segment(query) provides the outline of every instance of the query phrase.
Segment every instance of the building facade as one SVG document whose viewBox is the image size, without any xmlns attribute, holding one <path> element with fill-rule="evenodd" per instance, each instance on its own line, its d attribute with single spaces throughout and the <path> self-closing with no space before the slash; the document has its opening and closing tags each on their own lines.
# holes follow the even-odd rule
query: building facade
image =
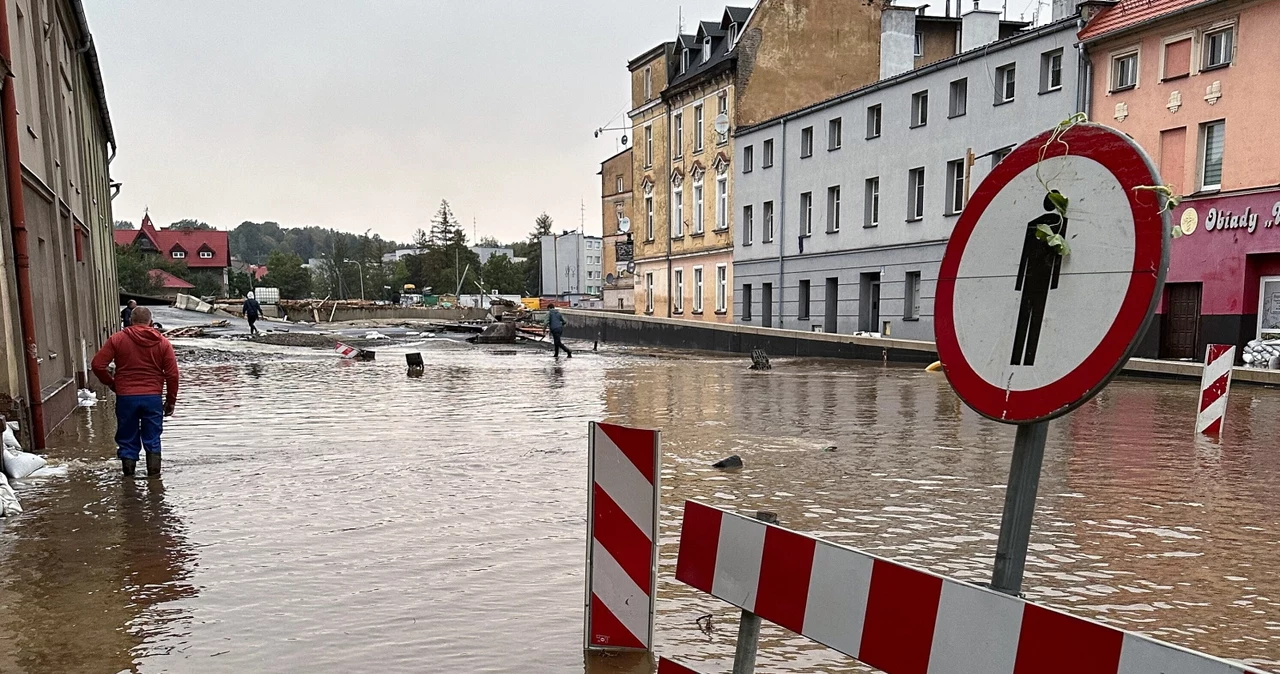
<svg viewBox="0 0 1280 674">
<path fill-rule="evenodd" d="M 0 198 L 7 217 L 0 229 L 0 323 L 6 357 L 0 375 L 0 409 L 8 419 L 20 421 L 25 440 L 42 448 L 45 436 L 76 408 L 76 388 L 86 382 L 88 360 L 120 323 L 111 202 L 113 190 L 109 166 L 115 143 L 96 52 L 80 0 L 14 0 L 4 3 L 2 29 L 7 30 L 12 53 L 3 55 L 13 71 L 6 74 L 3 95 L 4 156 L 7 186 Z"/>
<path fill-rule="evenodd" d="M 1160 0 L 1149 5 L 1118 4 L 1096 11 L 1079 35 L 1091 63 L 1090 117 L 1123 131 L 1144 147 L 1160 170 L 1162 180 L 1184 199 L 1172 212 L 1182 236 L 1173 240 L 1164 297 L 1139 353 L 1164 358 L 1203 358 L 1208 343 L 1242 344 L 1257 337 L 1280 338 L 1280 156 L 1272 150 L 1279 137 L 1268 101 L 1275 101 L 1280 48 L 1271 29 L 1280 26 L 1280 2 Z"/>
<path fill-rule="evenodd" d="M 964 15 L 961 43 L 968 51 L 914 69 L 915 11 L 887 8 L 882 16 L 881 81 L 738 132 L 734 153 L 744 158 L 737 167 L 734 209 L 738 219 L 733 274 L 737 282 L 735 316 L 738 323 L 812 331 L 879 334 L 910 339 L 933 340 L 933 301 L 938 271 L 947 240 L 972 190 L 1013 147 L 1067 119 L 1077 108 L 1076 19 L 1067 18 L 999 40 L 1003 28 L 996 13 L 974 10 Z"/>
<path fill-rule="evenodd" d="M 116 230 L 112 233 L 117 246 L 135 246 L 142 251 L 185 265 L 190 271 L 205 272 L 218 276 L 225 291 L 228 285 L 228 273 L 232 265 L 229 250 L 229 232 L 207 229 L 163 229 L 155 227 L 147 212 L 137 230 Z"/>
<path fill-rule="evenodd" d="M 562 297 L 571 295 L 600 296 L 603 291 L 603 240 L 599 237 L 587 236 L 579 232 L 566 232 L 559 235 L 549 235 L 541 237 L 541 271 L 544 296 Z"/>
<path fill-rule="evenodd" d="M 634 242 L 631 229 L 634 223 L 632 195 L 632 173 L 633 151 L 629 148 L 604 161 L 601 166 L 603 257 L 602 269 L 604 274 L 603 305 L 606 309 L 621 311 L 634 311 L 634 272 L 627 266 L 633 259 Z"/>
</svg>

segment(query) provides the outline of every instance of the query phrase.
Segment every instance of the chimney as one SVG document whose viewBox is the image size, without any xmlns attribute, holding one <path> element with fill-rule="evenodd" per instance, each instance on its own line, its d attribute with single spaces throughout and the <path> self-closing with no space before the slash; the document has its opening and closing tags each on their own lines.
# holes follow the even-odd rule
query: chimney
<svg viewBox="0 0 1280 674">
<path fill-rule="evenodd" d="M 916 14 L 914 9 L 891 6 L 883 9 L 881 18 L 882 30 L 880 48 L 880 79 L 885 79 L 915 69 L 915 22 Z"/>
<path fill-rule="evenodd" d="M 1052 0 L 1052 10 L 1051 17 L 1052 21 L 1057 21 L 1072 16 L 1076 14 L 1081 0 Z"/>
<path fill-rule="evenodd" d="M 996 11 L 981 10 L 976 8 L 976 1 L 974 9 L 962 15 L 961 40 L 961 51 L 965 52 L 999 40 L 1000 20 L 1000 13 Z"/>
</svg>

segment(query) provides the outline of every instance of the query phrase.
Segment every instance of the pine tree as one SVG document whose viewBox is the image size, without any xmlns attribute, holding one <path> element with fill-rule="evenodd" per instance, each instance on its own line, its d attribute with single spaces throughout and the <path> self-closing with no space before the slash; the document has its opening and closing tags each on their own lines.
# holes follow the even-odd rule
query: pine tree
<svg viewBox="0 0 1280 674">
<path fill-rule="evenodd" d="M 428 247 L 438 248 L 448 245 L 455 237 L 455 232 L 460 230 L 459 224 L 450 207 L 447 200 L 442 200 L 440 207 L 432 221 L 432 226 L 427 238 Z"/>
</svg>

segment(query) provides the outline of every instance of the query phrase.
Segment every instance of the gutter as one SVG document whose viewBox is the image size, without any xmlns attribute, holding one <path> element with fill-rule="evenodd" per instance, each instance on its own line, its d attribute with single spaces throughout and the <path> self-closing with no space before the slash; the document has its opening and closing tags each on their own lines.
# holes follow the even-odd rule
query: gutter
<svg viewBox="0 0 1280 674">
<path fill-rule="evenodd" d="M 9 200 L 9 214 L 15 263 L 20 327 L 23 336 L 28 403 L 30 412 L 32 444 L 36 450 L 45 448 L 45 429 L 38 343 L 36 336 L 27 227 L 25 221 L 22 171 L 19 153 L 18 121 L 14 74 L 10 71 L 4 75 L 0 101 L 0 114 L 3 120 L 4 171 Z M 0 57 L 7 65 L 12 63 L 8 2 L 0 11 Z"/>
<path fill-rule="evenodd" d="M 71 0 L 74 11 L 78 28 L 84 41 L 84 46 L 78 51 L 83 50 L 88 65 L 91 82 L 97 100 L 100 119 L 104 127 L 107 139 L 112 148 L 110 161 L 114 158 L 116 150 L 116 141 L 106 101 L 106 95 L 99 60 L 89 27 L 82 0 Z"/>
<path fill-rule="evenodd" d="M 785 278 L 784 274 L 785 244 L 784 230 L 786 207 L 786 123 L 785 117 L 781 120 L 780 147 L 780 155 L 782 162 L 780 169 L 780 189 L 778 210 L 774 213 L 777 229 L 775 236 L 779 246 L 778 263 L 778 325 L 781 329 L 784 325 L 784 311 L 785 305 L 784 298 Z M 775 162 L 779 159 L 775 156 Z"/>
</svg>

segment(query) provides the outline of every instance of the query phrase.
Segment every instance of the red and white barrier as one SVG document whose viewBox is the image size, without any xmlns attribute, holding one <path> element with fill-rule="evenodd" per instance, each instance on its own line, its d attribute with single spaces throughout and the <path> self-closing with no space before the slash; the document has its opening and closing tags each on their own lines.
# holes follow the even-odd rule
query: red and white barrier
<svg viewBox="0 0 1280 674">
<path fill-rule="evenodd" d="M 359 352 L 359 348 L 354 347 L 340 342 L 336 342 L 335 350 L 342 358 L 349 359 L 353 359 Z"/>
<path fill-rule="evenodd" d="M 700 674 L 700 673 L 677 662 L 664 658 L 660 658 L 657 669 L 657 674 Z"/>
<path fill-rule="evenodd" d="M 689 501 L 685 505 L 676 579 L 890 674 L 1242 674 L 1256 670 L 1034 604 L 981 587 L 949 579 L 724 510 Z"/>
<path fill-rule="evenodd" d="M 1236 347 L 1232 345 L 1209 344 L 1207 350 L 1203 371 L 1196 427 L 1198 432 L 1208 435 L 1220 435 L 1224 421 L 1232 371 L 1235 359 Z"/>
<path fill-rule="evenodd" d="M 656 581 L 657 541 L 660 460 L 658 432 L 593 422 L 590 427 L 586 615 L 586 647 L 603 649 L 651 649 Z"/>
</svg>

